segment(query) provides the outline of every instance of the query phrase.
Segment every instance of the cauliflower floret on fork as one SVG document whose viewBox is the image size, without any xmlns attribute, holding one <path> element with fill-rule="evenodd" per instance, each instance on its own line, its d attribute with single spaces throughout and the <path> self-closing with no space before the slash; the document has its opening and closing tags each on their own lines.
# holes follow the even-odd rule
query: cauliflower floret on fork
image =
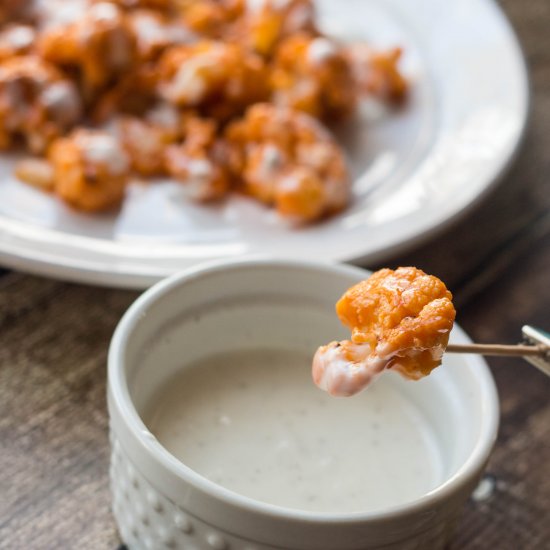
<svg viewBox="0 0 550 550">
<path fill-rule="evenodd" d="M 348 290 L 337 303 L 336 310 L 341 322 L 352 330 L 351 340 L 331 343 L 318 349 L 314 357 L 312 371 L 314 382 L 321 388 L 333 395 L 344 396 L 352 395 L 364 389 L 379 374 L 386 369 L 395 370 L 406 378 L 416 380 L 427 375 L 440 364 L 447 345 L 456 314 L 451 294 L 441 280 L 413 267 L 401 267 L 396 270 L 382 269 Z"/>
</svg>

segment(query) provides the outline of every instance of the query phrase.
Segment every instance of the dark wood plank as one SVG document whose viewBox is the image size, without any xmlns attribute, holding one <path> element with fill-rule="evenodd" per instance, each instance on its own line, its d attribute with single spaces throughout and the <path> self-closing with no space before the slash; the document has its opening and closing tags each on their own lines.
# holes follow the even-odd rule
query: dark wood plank
<svg viewBox="0 0 550 550">
<path fill-rule="evenodd" d="M 109 509 L 107 420 L 105 406 L 105 352 L 116 321 L 137 294 L 69 285 L 13 274 L 0 281 L 0 304 L 27 303 L 36 307 L 19 308 L 7 307 L 11 319 L 2 324 L 2 344 L 0 351 L 0 440 L 4 443 L 0 459 L 3 498 L 0 502 L 0 544 L 7 548 L 37 548 L 74 547 L 114 548 L 118 542 Z M 538 549 L 550 534 L 543 518 L 548 506 L 549 488 L 544 462 L 550 457 L 548 381 L 542 374 L 518 360 L 492 359 L 492 363 L 501 396 L 503 415 L 501 433 L 489 470 L 496 478 L 496 491 L 487 501 L 470 503 L 452 548 L 485 548 L 488 540 L 503 549 L 512 548 Z M 522 322 L 545 325 L 548 321 L 547 287 L 550 270 L 550 236 L 537 239 L 488 290 L 479 294 L 460 310 L 460 322 L 479 341 L 516 341 Z"/>
<path fill-rule="evenodd" d="M 490 358 L 490 364 L 498 386 L 501 405 L 501 428 L 495 451 L 487 468 L 496 480 L 495 490 L 490 497 L 481 501 L 470 500 L 452 549 L 476 549 L 497 548 L 501 550 L 535 550 L 550 548 L 550 526 L 547 521 L 550 505 L 550 378 L 521 360 L 510 358 Z M 518 256 L 513 266 L 495 280 L 487 290 L 479 293 L 460 311 L 461 323 L 476 340 L 486 342 L 495 341 L 514 342 L 519 339 L 522 323 L 550 328 L 550 235 L 546 234 L 543 238 L 533 241 L 527 252 Z"/>
<path fill-rule="evenodd" d="M 0 547 L 9 549 L 28 548 L 114 548 L 118 541 L 111 515 L 107 476 L 109 453 L 105 396 L 105 361 L 108 344 L 115 324 L 136 294 L 69 285 L 13 274 L 1 279 L 0 298 L 0 328 L 1 332 L 0 359 L 0 495 Z"/>
</svg>

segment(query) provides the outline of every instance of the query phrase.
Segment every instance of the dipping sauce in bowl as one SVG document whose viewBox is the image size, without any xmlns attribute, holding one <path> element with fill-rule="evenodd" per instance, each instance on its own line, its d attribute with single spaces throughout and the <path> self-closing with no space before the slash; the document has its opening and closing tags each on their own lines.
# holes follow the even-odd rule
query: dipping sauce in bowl
<svg viewBox="0 0 550 550">
<path fill-rule="evenodd" d="M 353 398 L 337 399 L 316 388 L 311 379 L 311 355 L 302 352 L 265 349 L 211 356 L 184 369 L 167 382 L 145 415 L 146 424 L 164 447 L 172 454 L 200 475 L 228 489 L 252 498 L 280 506 L 310 511 L 342 513 L 378 510 L 420 498 L 438 485 L 444 479 L 441 453 L 430 423 L 414 403 L 395 386 L 396 375 L 386 376 L 362 394 Z"/>
<path fill-rule="evenodd" d="M 110 348 L 108 395 L 112 450 L 110 476 L 113 495 L 113 512 L 123 540 L 131 550 L 171 548 L 189 550 L 402 550 L 406 548 L 443 549 L 448 542 L 462 506 L 477 483 L 493 445 L 498 421 L 498 402 L 492 378 L 481 357 L 446 355 L 442 368 L 415 383 L 389 371 L 363 393 L 348 398 L 333 398 L 315 386 L 311 373 L 312 357 L 320 343 L 348 336 L 334 314 L 334 303 L 343 292 L 369 274 L 357 268 L 289 260 L 251 259 L 199 266 L 160 283 L 134 302 L 118 326 Z M 452 333 L 455 342 L 469 341 L 457 326 Z"/>
</svg>

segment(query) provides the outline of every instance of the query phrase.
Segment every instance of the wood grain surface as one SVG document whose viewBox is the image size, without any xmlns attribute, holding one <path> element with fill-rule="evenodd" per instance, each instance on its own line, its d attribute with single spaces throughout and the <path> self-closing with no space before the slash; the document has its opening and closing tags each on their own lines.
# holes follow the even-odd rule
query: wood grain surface
<svg viewBox="0 0 550 550">
<path fill-rule="evenodd" d="M 111 514 L 108 481 L 109 452 L 105 395 L 106 348 L 118 320 L 137 293 L 68 284 L 15 273 L 0 272 L 0 549 L 113 549 L 120 545 Z M 523 323 L 550 328 L 550 2 L 546 0 L 506 0 L 501 3 L 519 34 L 532 75 L 532 114 L 524 145 L 515 164 L 497 191 L 465 219 L 428 244 L 390 261 L 387 266 L 415 265 L 443 278 L 454 292 L 459 322 L 477 342 L 515 343 L 519 338 Z M 449 550 L 473 549 L 524 550 L 550 550 L 550 379 L 517 358 L 489 358 L 500 394 L 502 417 L 499 438 L 484 481 L 486 491 L 469 502 Z"/>
</svg>

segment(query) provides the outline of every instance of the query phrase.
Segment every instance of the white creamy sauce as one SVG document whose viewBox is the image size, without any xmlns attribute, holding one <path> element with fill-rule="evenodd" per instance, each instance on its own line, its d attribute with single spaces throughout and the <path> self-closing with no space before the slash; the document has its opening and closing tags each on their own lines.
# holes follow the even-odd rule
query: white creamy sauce
<svg viewBox="0 0 550 550">
<path fill-rule="evenodd" d="M 70 82 L 61 81 L 53 83 L 44 89 L 40 96 L 40 101 L 49 112 L 54 116 L 56 120 L 63 124 L 69 124 L 73 122 L 80 116 L 81 108 L 80 99 L 76 90 Z"/>
<path fill-rule="evenodd" d="M 98 163 L 106 166 L 111 173 L 116 174 L 122 174 L 128 170 L 129 164 L 129 160 L 126 154 L 122 149 L 116 139 L 111 136 L 102 134 L 89 135 L 78 137 L 78 144 L 81 148 L 83 157 L 86 161 L 94 164 Z"/>
<path fill-rule="evenodd" d="M 138 42 L 143 42 L 145 47 L 152 43 L 161 42 L 165 40 L 166 27 L 155 15 L 147 12 L 143 13 L 138 12 L 134 16 L 132 23 Z"/>
<path fill-rule="evenodd" d="M 78 21 L 82 17 L 82 13 L 86 10 L 87 6 L 86 0 L 36 0 L 35 11 L 42 26 L 46 28 L 50 28 Z"/>
<path fill-rule="evenodd" d="M 192 104 L 197 104 L 203 99 L 208 89 L 207 83 L 202 75 L 203 68 L 214 63 L 209 59 L 204 59 L 200 56 L 181 65 L 175 75 L 170 87 L 170 94 L 175 100 L 179 100 L 183 99 Z"/>
<path fill-rule="evenodd" d="M 418 498 L 442 482 L 442 463 L 435 436 L 417 408 L 386 377 L 362 395 L 347 399 L 332 398 L 315 387 L 311 380 L 311 356 L 305 353 L 280 351 L 254 351 L 214 356 L 182 371 L 163 388 L 145 416 L 145 421 L 158 440 L 175 456 L 198 473 L 214 482 L 243 495 L 280 506 L 311 511 L 341 513 L 379 510 Z"/>
<path fill-rule="evenodd" d="M 169 42 L 173 44 L 181 44 L 193 42 L 198 40 L 198 38 L 190 29 L 183 27 L 179 24 L 175 25 L 168 25 L 166 28 L 166 35 L 165 39 Z"/>
<path fill-rule="evenodd" d="M 310 44 L 308 48 L 307 55 L 308 61 L 313 64 L 319 64 L 324 62 L 335 56 L 337 52 L 336 46 L 329 40 L 325 38 L 315 38 Z"/>
<path fill-rule="evenodd" d="M 384 369 L 388 362 L 388 358 L 375 354 L 365 354 L 354 361 L 347 359 L 342 352 L 343 348 L 337 342 L 320 348 L 314 355 L 312 373 L 314 382 L 319 388 L 333 396 L 348 397 L 357 394 L 371 384 Z M 361 353 L 361 350 L 369 350 L 368 346 L 355 346 L 351 345 Z"/>
<path fill-rule="evenodd" d="M 214 173 L 214 168 L 211 162 L 206 158 L 194 158 L 189 156 L 183 153 L 172 155 L 172 161 L 177 170 L 182 172 L 179 179 L 185 184 L 181 189 L 184 195 L 192 199 L 201 200 L 209 196 L 211 190 Z"/>
<path fill-rule="evenodd" d="M 209 160 L 203 159 L 196 159 L 190 158 L 187 162 L 187 170 L 189 174 L 190 178 L 197 179 L 209 179 L 212 175 L 212 165 Z"/>
<path fill-rule="evenodd" d="M 319 347 L 314 356 L 312 366 L 312 374 L 314 382 L 319 388 L 333 396 L 346 397 L 354 395 L 362 391 L 369 386 L 386 367 L 395 354 L 389 351 L 387 345 L 381 341 L 371 353 L 370 346 L 363 344 L 355 344 L 349 341 L 345 341 L 341 343 L 333 342 L 325 346 Z M 349 352 L 353 357 L 352 361 L 348 356 Z"/>
<path fill-rule="evenodd" d="M 304 169 L 297 168 L 290 171 L 283 177 L 279 180 L 278 185 L 278 189 L 282 192 L 290 192 L 288 193 L 298 192 L 302 188 L 304 180 Z"/>
<path fill-rule="evenodd" d="M 193 158 L 182 152 L 183 153 L 171 156 L 174 164 L 178 170 L 186 173 L 190 179 L 205 179 L 211 177 L 213 171 L 211 162 L 209 160 L 202 158 Z"/>
<path fill-rule="evenodd" d="M 118 135 L 121 139 L 126 131 L 126 136 L 139 153 L 141 155 L 153 155 L 158 154 L 159 148 L 162 148 L 162 143 L 159 143 L 159 137 L 152 127 L 139 121 L 135 121 L 135 123 L 117 128 Z"/>
<path fill-rule="evenodd" d="M 283 156 L 280 150 L 276 146 L 269 144 L 263 147 L 261 155 L 261 160 L 257 170 L 259 179 L 262 180 L 267 180 L 266 183 L 270 185 L 273 183 L 269 180 L 275 176 L 282 167 L 284 162 Z"/>
<path fill-rule="evenodd" d="M 256 14 L 266 9 L 271 9 L 277 11 L 281 11 L 287 8 L 291 1 L 292 0 L 247 0 L 246 3 L 247 10 L 251 13 Z"/>
<path fill-rule="evenodd" d="M 266 0 L 247 0 L 246 3 L 247 10 L 252 13 L 257 13 L 261 11 L 265 8 L 266 4 Z"/>
<path fill-rule="evenodd" d="M 312 25 L 314 17 L 314 7 L 306 2 L 305 4 L 298 4 L 293 7 L 287 17 L 285 23 L 285 29 L 287 33 L 293 33 Z"/>
<path fill-rule="evenodd" d="M 94 4 L 89 8 L 88 13 L 91 17 L 97 21 L 112 22 L 117 20 L 120 16 L 120 12 L 118 8 L 114 5 L 105 1 L 100 3 Z"/>
<path fill-rule="evenodd" d="M 161 103 L 150 110 L 146 115 L 147 121 L 162 128 L 177 130 L 180 124 L 180 112 L 174 107 L 166 103 Z"/>
<path fill-rule="evenodd" d="M 334 156 L 334 147 L 331 143 L 323 142 L 319 142 L 315 143 L 308 143 L 298 146 L 297 151 L 297 158 L 300 164 L 306 165 L 318 170 L 322 170 L 330 164 Z"/>
<path fill-rule="evenodd" d="M 30 47 L 33 43 L 36 37 L 35 31 L 31 27 L 19 25 L 8 30 L 2 35 L 1 40 L 5 40 L 8 46 L 16 50 L 22 50 Z"/>
</svg>

